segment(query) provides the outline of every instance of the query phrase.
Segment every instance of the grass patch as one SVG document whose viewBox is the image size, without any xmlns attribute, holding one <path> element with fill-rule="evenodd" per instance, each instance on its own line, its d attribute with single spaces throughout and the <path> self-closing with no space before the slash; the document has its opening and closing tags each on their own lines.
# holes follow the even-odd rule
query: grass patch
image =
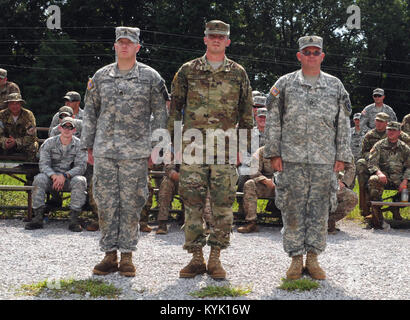
<svg viewBox="0 0 410 320">
<path fill-rule="evenodd" d="M 54 281 L 50 283 L 46 280 L 33 284 L 27 285 L 22 285 L 21 290 L 21 295 L 38 296 L 44 293 L 57 297 L 67 294 L 77 294 L 83 296 L 88 296 L 93 298 L 102 297 L 106 297 L 115 300 L 122 291 L 111 284 L 107 284 L 101 280 L 90 279 L 82 280 L 75 280 L 71 279 L 67 280 L 62 279 L 59 283 Z"/>
<path fill-rule="evenodd" d="M 316 282 L 307 278 L 305 278 L 294 280 L 287 280 L 289 279 L 282 278 L 282 283 L 278 288 L 283 290 L 290 291 L 296 291 L 294 290 L 303 291 L 307 291 L 314 290 L 320 287 L 319 283 Z"/>
<path fill-rule="evenodd" d="M 213 297 L 237 297 L 249 294 L 251 290 L 252 289 L 248 288 L 233 287 L 229 285 L 224 285 L 226 286 L 208 286 L 203 288 L 198 291 L 193 292 L 188 294 L 192 296 L 200 298 Z"/>
</svg>

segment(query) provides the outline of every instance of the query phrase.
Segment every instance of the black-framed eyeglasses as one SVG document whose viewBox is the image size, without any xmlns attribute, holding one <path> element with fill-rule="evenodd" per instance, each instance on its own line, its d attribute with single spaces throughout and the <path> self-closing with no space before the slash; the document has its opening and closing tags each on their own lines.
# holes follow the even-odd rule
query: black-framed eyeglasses
<svg viewBox="0 0 410 320">
<path fill-rule="evenodd" d="M 74 127 L 70 125 L 63 125 L 62 128 L 68 130 L 74 130 Z"/>
<path fill-rule="evenodd" d="M 378 98 L 382 97 L 382 95 L 376 94 L 374 95 L 373 96 L 373 97 Z"/>
<path fill-rule="evenodd" d="M 319 50 L 314 51 L 304 50 L 306 51 L 302 51 L 302 54 L 306 56 L 309 56 L 313 54 L 314 56 L 318 56 L 321 55 L 322 52 Z"/>
</svg>

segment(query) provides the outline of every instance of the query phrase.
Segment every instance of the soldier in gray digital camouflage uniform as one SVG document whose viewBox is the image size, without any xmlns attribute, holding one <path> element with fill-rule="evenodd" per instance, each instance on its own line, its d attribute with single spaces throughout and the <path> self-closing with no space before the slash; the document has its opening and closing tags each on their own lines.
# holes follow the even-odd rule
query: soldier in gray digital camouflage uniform
<svg viewBox="0 0 410 320">
<path fill-rule="evenodd" d="M 59 124 L 62 122 L 65 117 L 72 117 L 73 113 L 72 107 L 64 106 L 59 109 L 58 116 L 58 120 Z M 82 120 L 76 119 L 74 119 L 74 120 L 76 124 L 76 131 L 74 135 L 75 136 L 80 139 L 81 138 L 82 126 Z M 51 129 L 49 133 L 49 137 L 55 136 L 60 134 L 59 128 L 58 130 L 59 125 L 56 125 L 55 127 Z"/>
<path fill-rule="evenodd" d="M 351 139 L 351 148 L 354 158 L 355 162 L 361 158 L 361 155 L 362 143 L 365 133 L 361 128 L 360 126 L 360 122 L 361 114 L 359 113 L 355 113 L 353 117 L 353 119 L 355 126 L 350 129 Z"/>
<path fill-rule="evenodd" d="M 48 138 L 41 146 L 40 151 L 39 169 L 40 173 L 34 177 L 33 185 L 35 188 L 33 192 L 33 201 L 34 217 L 32 221 L 26 224 L 25 229 L 31 230 L 43 227 L 43 217 L 45 206 L 46 193 L 53 190 L 57 192 L 69 190 L 71 193 L 69 230 L 76 232 L 83 231 L 78 221 L 78 217 L 86 200 L 87 181 L 83 175 L 86 169 L 87 152 L 81 148 L 80 141 L 77 137 L 73 136 L 75 132 L 75 120 L 67 116 L 59 126 L 60 135 Z"/>
<path fill-rule="evenodd" d="M 136 61 L 136 56 L 141 46 L 139 42 L 140 28 L 117 27 L 115 31 L 116 35 L 114 46 L 118 61 L 99 69 L 88 83 L 85 104 L 85 108 L 81 140 L 84 148 L 88 149 L 91 159 L 94 159 L 93 194 L 98 208 L 99 225 L 101 232 L 100 247 L 105 253 L 104 259 L 94 267 L 93 274 L 102 275 L 118 271 L 124 276 L 135 276 L 135 267 L 132 261 L 132 253 L 136 248 L 138 242 L 140 213 L 148 197 L 147 179 L 148 171 L 148 159 L 151 153 L 150 116 L 154 117 L 153 123 L 159 128 L 165 128 L 167 114 L 164 96 L 165 82 L 158 72 L 146 65 Z M 118 267 L 117 250 L 121 252 L 121 260 Z"/>
<path fill-rule="evenodd" d="M 389 121 L 397 121 L 397 117 L 393 109 L 389 106 L 383 103 L 385 98 L 384 90 L 380 88 L 373 89 L 373 97 L 374 103 L 371 104 L 365 107 L 361 113 L 360 126 L 362 130 L 366 133 L 375 127 L 375 118 L 378 113 L 383 112 L 389 115 L 390 117 Z"/>
<path fill-rule="evenodd" d="M 349 142 L 350 129 L 348 123 L 351 107 L 349 96 L 340 80 L 319 70 L 325 55 L 322 51 L 323 39 L 317 36 L 306 36 L 299 39 L 299 51 L 296 56 L 301 63 L 302 69 L 280 77 L 270 91 L 267 102 L 268 114 L 266 129 L 267 142 L 264 151 L 264 156 L 271 159 L 272 166 L 277 172 L 275 202 L 277 207 L 281 210 L 284 227 L 283 239 L 284 249 L 293 260 L 287 272 L 287 278 L 296 279 L 302 277 L 303 263 L 303 255 L 307 252 L 306 269 L 314 279 L 325 279 L 325 273 L 318 264 L 317 255 L 324 251 L 326 244 L 328 213 L 336 209 L 336 198 L 337 178 L 336 173 L 344 169 L 344 162 L 349 162 L 352 157 Z"/>
</svg>

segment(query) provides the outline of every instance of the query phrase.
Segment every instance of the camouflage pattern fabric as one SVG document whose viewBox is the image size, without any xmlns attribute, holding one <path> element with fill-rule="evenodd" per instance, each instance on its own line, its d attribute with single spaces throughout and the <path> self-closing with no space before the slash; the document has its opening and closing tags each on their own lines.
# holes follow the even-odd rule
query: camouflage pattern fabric
<svg viewBox="0 0 410 320">
<path fill-rule="evenodd" d="M 319 255 L 325 248 L 326 244 L 328 214 L 336 209 L 336 202 L 337 178 L 333 170 L 335 161 L 351 162 L 352 156 L 350 145 L 350 131 L 348 118 L 351 111 L 351 105 L 348 93 L 339 79 L 321 71 L 314 87 L 303 77 L 302 69 L 281 77 L 271 89 L 267 101 L 268 115 L 265 129 L 267 140 L 264 150 L 264 158 L 281 157 L 283 164 L 283 171 L 276 175 L 275 204 L 281 212 L 284 225 L 283 241 L 284 249 L 290 256 L 302 255 L 310 251 Z"/>
<path fill-rule="evenodd" d="M 336 175 L 333 171 L 333 165 L 320 165 L 283 162 L 283 171 L 278 173 L 276 177 L 276 182 L 275 203 L 278 209 L 281 210 L 283 223 L 283 244 L 285 252 L 290 256 L 302 255 L 310 251 L 319 254 L 325 250 L 327 233 L 327 224 L 329 213 L 334 211 L 337 206 L 337 200 L 336 196 L 337 186 L 337 182 Z"/>
<path fill-rule="evenodd" d="M 185 206 L 185 223 L 183 227 L 185 232 L 185 243 L 183 248 L 189 252 L 195 247 L 202 246 L 206 244 L 224 249 L 229 246 L 230 238 L 230 233 L 232 228 L 233 218 L 232 206 L 235 198 L 235 192 L 237 179 L 236 166 L 227 164 L 223 165 L 188 165 L 182 164 L 180 171 L 180 183 L 179 188 L 180 194 Z M 203 213 L 206 203 L 208 188 L 210 193 L 211 199 L 210 199 L 213 216 L 213 227 L 208 238 L 205 233 L 203 222 Z"/>
<path fill-rule="evenodd" d="M 355 127 L 353 127 L 350 129 L 351 135 L 351 145 L 350 143 L 351 148 L 355 161 L 359 160 L 361 158 L 362 150 L 362 144 L 365 134 L 365 133 L 361 128 L 359 132 L 356 131 Z"/>
<path fill-rule="evenodd" d="M 410 179 L 410 147 L 402 141 L 398 140 L 397 143 L 390 143 L 387 138 L 385 138 L 375 144 L 370 154 L 368 164 L 368 169 L 371 175 L 368 183 L 369 193 L 372 200 L 376 200 L 380 199 L 385 188 L 397 189 L 403 179 Z M 378 177 L 375 173 L 379 170 L 385 174 L 387 178 L 387 185 L 383 185 Z"/>
<path fill-rule="evenodd" d="M 87 183 L 87 198 L 88 204 L 89 204 L 94 215 L 95 216 L 93 217 L 98 219 L 98 208 L 94 199 L 92 187 L 92 178 L 94 170 L 94 166 L 88 163 L 87 164 L 86 170 L 84 176 L 86 177 Z"/>
<path fill-rule="evenodd" d="M 159 197 L 159 209 L 158 218 L 157 216 L 158 221 L 167 221 L 169 217 L 169 209 L 172 202 L 173 197 L 178 193 L 178 187 L 179 183 L 171 179 L 167 176 L 164 176 L 160 186 L 158 199 Z"/>
<path fill-rule="evenodd" d="M 248 77 L 244 68 L 225 56 L 222 64 L 215 71 L 204 56 L 186 63 L 177 71 L 172 83 L 170 113 L 167 126 L 172 136 L 174 129 L 174 121 L 178 120 L 184 123 L 184 131 L 193 128 L 199 129 L 205 136 L 207 129 L 219 129 L 226 130 L 238 128 L 248 130 L 248 143 L 250 142 L 252 125 L 252 91 Z M 206 165 L 187 165 L 182 163 L 180 173 L 179 191 L 185 206 L 185 240 L 184 249 L 190 251 L 193 247 L 206 244 L 224 249 L 229 245 L 230 235 L 233 219 L 232 205 L 235 200 L 237 175 L 235 165 L 230 164 Z M 208 188 L 211 196 L 210 205 L 213 216 L 213 227 L 207 241 L 203 225 L 203 216 Z M 217 155 L 217 144 L 215 144 L 214 155 Z M 225 160 L 229 154 L 225 153 Z M 226 144 L 226 152 L 228 149 L 228 144 Z M 185 141 L 183 147 L 187 146 Z"/>
<path fill-rule="evenodd" d="M 9 100 L 8 99 L 8 95 L 12 93 L 20 93 L 20 91 L 19 86 L 15 83 L 7 81 L 5 85 L 1 87 L 0 88 L 0 110 L 2 110 L 7 109 L 8 105 L 8 104 L 3 101 Z"/>
<path fill-rule="evenodd" d="M 136 62 L 134 68 L 123 77 L 119 71 L 116 63 L 108 65 L 97 71 L 94 77 L 90 80 L 85 98 L 85 108 L 81 138 L 84 148 L 93 148 L 94 157 L 100 157 L 114 159 L 136 159 L 149 158 L 151 151 L 150 118 L 151 114 L 155 117 L 153 121 L 160 129 L 165 127 L 167 116 L 164 97 L 162 93 L 164 86 L 164 81 L 155 70 L 144 64 Z"/>
<path fill-rule="evenodd" d="M 358 197 L 356 193 L 352 190 L 346 187 L 345 187 L 340 190 L 337 191 L 337 203 L 338 201 L 337 207 L 335 211 L 329 213 L 329 221 L 331 221 L 336 222 L 341 220 L 345 217 L 354 209 L 358 202 Z"/>
<path fill-rule="evenodd" d="M 51 132 L 59 123 L 59 112 L 57 112 L 53 117 L 51 123 L 49 127 L 49 133 L 48 131 L 49 136 L 52 136 Z M 77 114 L 72 116 L 75 120 L 83 120 L 84 114 L 84 110 L 80 108 Z M 76 136 L 80 137 L 81 136 L 76 134 Z M 76 124 L 77 126 L 77 121 Z M 78 132 L 78 127 L 77 130 Z"/>
<path fill-rule="evenodd" d="M 378 113 L 383 112 L 389 115 L 390 116 L 390 120 L 388 121 L 397 121 L 397 117 L 395 113 L 391 107 L 385 104 L 380 108 L 376 107 L 374 102 L 371 104 L 365 107 L 361 113 L 360 124 L 360 128 L 365 132 L 367 132 L 375 128 L 375 118 Z"/>
<path fill-rule="evenodd" d="M 264 151 L 264 157 L 269 158 L 282 156 L 282 161 L 315 164 L 330 164 L 334 165 L 335 161 L 349 162 L 351 158 L 351 153 L 349 141 L 350 133 L 347 118 L 350 114 L 351 108 L 349 96 L 339 79 L 321 71 L 315 88 L 311 86 L 304 78 L 301 70 L 280 77 L 270 91 L 267 101 L 268 114 L 265 128 L 267 140 Z"/>
<path fill-rule="evenodd" d="M 258 170 L 254 175 L 250 175 L 250 180 L 244 183 L 243 193 L 244 191 L 243 201 L 244 209 L 247 221 L 257 220 L 257 201 L 259 197 L 273 197 L 275 192 L 276 191 L 268 188 L 262 181 L 266 179 L 273 179 L 273 175 L 274 171 L 271 166 L 269 159 L 263 157 L 263 153 L 264 147 L 260 147 L 255 153 L 252 160 L 258 163 Z"/>
<path fill-rule="evenodd" d="M 36 160 L 36 155 L 38 151 L 38 145 L 36 131 L 32 133 L 28 131 L 32 127 L 36 128 L 36 121 L 32 112 L 24 108 L 21 108 L 21 112 L 16 122 L 14 122 L 11 112 L 7 109 L 0 111 L 0 151 L 2 150 L 7 153 L 14 152 L 21 152 L 27 154 L 28 159 L 32 161 Z M 14 137 L 16 142 L 16 147 L 11 150 L 6 150 L 5 143 L 10 136 Z"/>
<path fill-rule="evenodd" d="M 401 127 L 401 131 L 406 133 L 406 134 L 410 135 L 410 114 L 407 114 L 403 119 Z"/>
<path fill-rule="evenodd" d="M 93 193 L 99 212 L 99 225 L 101 232 L 100 247 L 103 252 L 118 250 L 122 252 L 131 252 L 136 250 L 136 246 L 138 242 L 140 213 L 146 202 L 148 197 L 147 177 L 148 173 L 147 169 L 148 159 L 120 160 L 96 157 L 94 162 Z M 118 184 L 112 182 L 118 180 Z"/>
<path fill-rule="evenodd" d="M 214 70 L 207 61 L 205 56 L 186 63 L 179 69 L 174 78 L 172 83 L 171 94 L 172 97 L 167 127 L 171 135 L 173 135 L 174 129 L 174 121 L 179 121 L 183 120 L 184 126 L 184 132 L 191 128 L 195 128 L 201 131 L 205 135 L 207 129 L 219 129 L 226 130 L 235 128 L 237 123 L 239 129 L 248 129 L 248 142 L 250 142 L 252 125 L 252 91 L 248 77 L 243 67 L 231 60 L 225 57 L 223 63 L 218 69 Z M 183 151 L 186 146 L 189 142 L 183 142 Z M 216 145 L 213 153 L 216 155 Z M 228 151 L 228 144 L 226 144 L 226 151 Z"/>
<path fill-rule="evenodd" d="M 154 192 L 154 188 L 152 186 L 149 175 L 147 180 L 148 194 L 148 198 L 145 205 L 142 210 L 140 216 L 140 222 L 143 222 L 148 223 L 149 217 L 149 212 L 152 206 Z"/>
<path fill-rule="evenodd" d="M 51 176 L 55 174 L 61 174 L 66 173 L 70 175 L 72 179 L 66 179 L 64 188 L 71 191 L 71 197 L 70 208 L 77 211 L 80 211 L 86 200 L 87 181 L 83 175 L 86 169 L 87 153 L 81 149 L 80 140 L 73 136 L 71 143 L 64 149 L 59 136 L 55 136 L 45 140 L 40 149 L 39 169 L 40 173 L 34 178 L 33 185 L 35 188 L 33 192 L 33 208 L 35 209 L 45 205 L 46 192 L 51 192 L 52 186 L 52 181 Z"/>
</svg>

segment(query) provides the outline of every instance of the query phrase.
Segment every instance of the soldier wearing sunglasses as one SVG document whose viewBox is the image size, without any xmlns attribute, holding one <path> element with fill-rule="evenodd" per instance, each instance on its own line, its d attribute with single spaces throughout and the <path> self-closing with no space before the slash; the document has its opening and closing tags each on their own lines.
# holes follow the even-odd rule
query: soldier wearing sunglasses
<svg viewBox="0 0 410 320">
<path fill-rule="evenodd" d="M 65 190 L 71 191 L 70 214 L 69 230 L 76 232 L 82 231 L 78 218 L 86 199 L 87 181 L 83 175 L 86 169 L 87 154 L 86 150 L 82 150 L 80 144 L 80 139 L 74 136 L 76 129 L 76 124 L 73 118 L 66 116 L 59 126 L 60 135 L 48 138 L 41 146 L 39 165 L 40 173 L 34 177 L 33 185 L 35 188 L 33 194 L 33 201 L 34 217 L 32 221 L 26 224 L 25 229 L 31 230 L 43 228 L 43 217 L 45 206 L 46 193 L 53 191 L 59 192 Z"/>
<path fill-rule="evenodd" d="M 316 36 L 305 36 L 298 39 L 299 47 L 297 58 L 301 64 L 301 69 L 280 77 L 270 91 L 267 102 L 268 115 L 266 125 L 266 142 L 264 152 L 264 158 L 270 158 L 273 169 L 278 172 L 276 182 L 275 204 L 281 210 L 284 228 L 283 239 L 284 250 L 293 259 L 286 275 L 288 279 L 299 279 L 302 275 L 303 267 L 303 255 L 307 254 L 306 268 L 313 279 L 326 279 L 326 274 L 319 265 L 317 256 L 325 250 L 326 244 L 328 214 L 336 209 L 337 172 L 344 170 L 344 164 L 351 161 L 352 157 L 349 141 L 350 130 L 349 125 L 349 117 L 351 110 L 349 95 L 339 79 L 320 70 L 325 55 L 323 51 L 323 38 Z"/>
<path fill-rule="evenodd" d="M 360 124 L 361 128 L 365 133 L 375 128 L 375 118 L 378 113 L 383 112 L 390 116 L 390 121 L 397 121 L 397 117 L 393 109 L 389 106 L 384 103 L 385 95 L 384 90 L 380 88 L 373 89 L 373 97 L 374 103 L 370 104 L 364 108 L 361 115 Z"/>
</svg>

